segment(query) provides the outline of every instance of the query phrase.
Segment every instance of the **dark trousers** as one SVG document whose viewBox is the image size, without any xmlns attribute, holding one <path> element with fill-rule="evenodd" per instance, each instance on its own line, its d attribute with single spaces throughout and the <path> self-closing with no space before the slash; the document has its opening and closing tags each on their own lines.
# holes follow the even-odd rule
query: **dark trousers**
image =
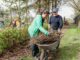
<svg viewBox="0 0 80 60">
<path fill-rule="evenodd" d="M 33 57 L 37 57 L 38 53 L 39 53 L 39 49 L 37 45 L 36 44 L 32 44 L 31 46 L 32 54 Z"/>
</svg>

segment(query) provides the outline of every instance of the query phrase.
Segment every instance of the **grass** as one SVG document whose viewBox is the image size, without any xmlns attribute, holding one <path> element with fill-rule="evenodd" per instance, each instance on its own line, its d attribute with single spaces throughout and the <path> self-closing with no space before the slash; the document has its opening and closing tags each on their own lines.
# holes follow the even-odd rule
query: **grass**
<svg viewBox="0 0 80 60">
<path fill-rule="evenodd" d="M 56 54 L 57 58 L 56 56 L 56 60 L 80 60 L 78 56 L 79 56 L 80 50 L 80 29 L 74 28 L 70 28 L 72 29 L 67 29 L 67 30 L 64 35 L 61 41 L 60 47 L 60 51 Z M 24 57 L 21 59 L 26 60 L 34 60 L 32 59 L 28 59 L 32 57 Z"/>
<path fill-rule="evenodd" d="M 80 53 L 79 50 L 80 52 L 80 29 L 75 28 L 77 29 L 71 28 L 73 29 L 68 29 L 61 41 L 60 50 L 58 58 L 58 60 L 78 60 L 78 53 Z M 79 58 L 79 60 L 80 60 L 80 59 Z"/>
<path fill-rule="evenodd" d="M 30 57 L 25 56 L 20 59 L 22 60 L 34 60 Z"/>
</svg>

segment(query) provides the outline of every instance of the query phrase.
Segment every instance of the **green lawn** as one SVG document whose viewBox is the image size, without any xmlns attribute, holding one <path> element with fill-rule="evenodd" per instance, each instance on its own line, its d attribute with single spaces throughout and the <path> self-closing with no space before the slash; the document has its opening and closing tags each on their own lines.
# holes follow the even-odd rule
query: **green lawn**
<svg viewBox="0 0 80 60">
<path fill-rule="evenodd" d="M 58 59 L 57 60 L 80 60 L 80 59 L 78 59 L 78 56 L 80 52 L 80 29 L 75 28 L 77 29 L 73 28 L 72 29 L 68 29 L 64 35 L 64 36 L 61 41 L 60 50 L 60 52 L 58 54 Z"/>
<path fill-rule="evenodd" d="M 22 60 L 34 60 L 30 57 L 27 57 L 25 56 L 20 59 Z"/>
<path fill-rule="evenodd" d="M 66 30 L 64 35 L 63 38 L 62 37 L 61 44 L 60 44 L 60 49 L 59 52 L 56 54 L 57 57 L 56 57 L 56 60 L 80 60 L 78 56 L 79 56 L 80 53 L 80 29 L 77 29 L 77 28 L 71 28 L 71 29 L 67 29 L 67 31 Z M 30 60 L 26 58 L 23 58 L 23 60 Z M 30 59 L 31 60 L 31 59 Z M 33 60 L 33 59 L 32 60 Z"/>
</svg>

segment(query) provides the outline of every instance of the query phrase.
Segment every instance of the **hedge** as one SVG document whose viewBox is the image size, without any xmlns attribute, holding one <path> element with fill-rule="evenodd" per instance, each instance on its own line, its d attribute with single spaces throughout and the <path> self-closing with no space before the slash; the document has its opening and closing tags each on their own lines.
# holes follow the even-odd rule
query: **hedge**
<svg viewBox="0 0 80 60">
<path fill-rule="evenodd" d="M 14 45 L 22 42 L 29 39 L 28 37 L 29 37 L 27 30 L 28 29 L 24 27 L 24 28 L 19 29 L 13 28 L 15 29 L 10 28 L 6 28 L 6 29 L 0 31 L 0 54 L 6 49 L 12 47 Z"/>
</svg>

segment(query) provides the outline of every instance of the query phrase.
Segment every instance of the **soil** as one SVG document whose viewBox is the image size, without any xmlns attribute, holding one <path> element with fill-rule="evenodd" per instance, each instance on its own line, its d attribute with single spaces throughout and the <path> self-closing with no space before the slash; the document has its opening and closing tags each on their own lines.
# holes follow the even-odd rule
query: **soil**
<svg viewBox="0 0 80 60">
<path fill-rule="evenodd" d="M 18 45 L 6 50 L 1 56 L 0 54 L 0 60 L 21 60 L 22 57 L 26 56 L 30 56 L 31 54 L 31 50 L 29 49 L 27 44 L 23 45 L 19 45 L 21 44 Z"/>
</svg>

